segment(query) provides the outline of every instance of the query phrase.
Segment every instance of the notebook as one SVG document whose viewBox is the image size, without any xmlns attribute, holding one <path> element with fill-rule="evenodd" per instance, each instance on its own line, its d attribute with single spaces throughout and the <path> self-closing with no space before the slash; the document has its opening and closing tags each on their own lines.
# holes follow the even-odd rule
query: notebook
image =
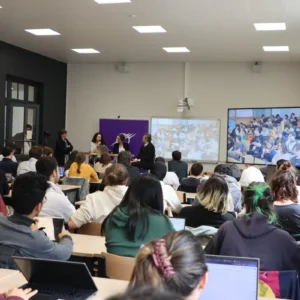
<svg viewBox="0 0 300 300">
<path fill-rule="evenodd" d="M 28 283 L 20 288 L 30 288 L 34 290 L 38 290 L 38 294 L 31 298 L 33 300 L 40 300 L 44 299 L 55 300 L 60 299 L 71 300 L 83 300 L 87 299 L 96 293 L 98 290 L 88 269 L 84 263 L 71 262 L 67 261 L 47 260 L 18 257 L 13 257 L 13 259 L 26 279 Z"/>
<path fill-rule="evenodd" d="M 231 300 L 257 300 L 258 294 L 259 266 L 259 259 L 251 258 L 231 257 L 207 255 L 206 258 L 206 262 L 209 270 L 208 273 L 208 284 L 201 294 L 199 300 L 210 300 L 214 299 Z"/>
</svg>

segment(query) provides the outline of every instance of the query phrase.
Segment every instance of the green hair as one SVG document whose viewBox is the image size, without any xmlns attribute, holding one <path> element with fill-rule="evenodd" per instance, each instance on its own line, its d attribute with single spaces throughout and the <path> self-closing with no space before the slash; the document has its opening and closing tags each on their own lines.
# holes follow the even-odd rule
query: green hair
<svg viewBox="0 0 300 300">
<path fill-rule="evenodd" d="M 246 192 L 253 192 L 252 201 L 254 211 L 255 211 L 260 214 L 264 215 L 268 217 L 267 222 L 270 224 L 276 224 L 277 220 L 277 216 L 275 211 L 274 211 L 273 207 L 270 209 L 261 208 L 259 202 L 264 196 L 264 193 L 270 189 L 271 188 L 267 185 L 262 183 L 256 183 L 246 189 Z M 248 215 L 251 214 L 250 212 Z"/>
</svg>

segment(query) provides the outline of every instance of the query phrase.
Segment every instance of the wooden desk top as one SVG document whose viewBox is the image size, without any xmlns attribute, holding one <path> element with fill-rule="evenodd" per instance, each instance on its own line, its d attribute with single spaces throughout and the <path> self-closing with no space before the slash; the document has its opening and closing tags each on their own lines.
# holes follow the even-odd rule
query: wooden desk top
<svg viewBox="0 0 300 300">
<path fill-rule="evenodd" d="M 0 280 L 1 280 L 16 273 L 16 272 L 15 270 L 1 269 L 0 270 Z"/>
<path fill-rule="evenodd" d="M 99 290 L 96 295 L 90 298 L 96 300 L 103 300 L 111 296 L 122 293 L 126 290 L 128 283 L 127 281 L 123 281 L 103 278 L 93 278 L 96 285 Z M 11 270 L 12 274 L 4 278 L 0 278 L 0 291 L 6 292 L 11 289 L 15 287 L 19 287 L 27 283 L 24 277 L 19 271 L 15 271 Z M 272 299 L 259 297 L 259 300 L 270 300 Z"/>
<path fill-rule="evenodd" d="M 63 192 L 64 191 L 69 191 L 79 189 L 81 188 L 81 186 L 73 185 L 59 185 Z"/>
<path fill-rule="evenodd" d="M 100 256 L 102 252 L 107 252 L 107 250 L 105 244 L 105 237 L 97 236 L 93 236 L 76 234 L 72 234 L 73 243 L 74 243 L 73 247 L 73 251 L 72 255 L 76 256 L 87 257 L 98 257 Z"/>
</svg>

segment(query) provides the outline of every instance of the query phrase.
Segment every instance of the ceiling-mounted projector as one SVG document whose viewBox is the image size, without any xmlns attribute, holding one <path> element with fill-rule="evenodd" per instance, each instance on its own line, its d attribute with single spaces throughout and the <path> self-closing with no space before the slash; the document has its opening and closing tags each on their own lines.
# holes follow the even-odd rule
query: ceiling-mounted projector
<svg viewBox="0 0 300 300">
<path fill-rule="evenodd" d="M 177 112 L 182 112 L 187 109 L 190 110 L 191 106 L 189 102 L 190 100 L 187 98 L 184 99 L 179 101 L 177 107 Z"/>
</svg>

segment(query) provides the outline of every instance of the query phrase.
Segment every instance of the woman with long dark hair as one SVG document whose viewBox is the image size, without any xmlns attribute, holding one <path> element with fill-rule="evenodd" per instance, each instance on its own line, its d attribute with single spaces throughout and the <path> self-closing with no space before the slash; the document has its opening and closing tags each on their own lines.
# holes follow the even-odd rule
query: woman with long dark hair
<svg viewBox="0 0 300 300">
<path fill-rule="evenodd" d="M 210 241 L 204 251 L 209 254 L 228 256 L 251 257 L 260 258 L 260 270 L 275 270 L 280 271 L 291 270 L 295 270 L 300 274 L 300 249 L 294 239 L 286 232 L 276 227 L 277 223 L 277 216 L 273 206 L 274 200 L 272 191 L 267 184 L 254 182 L 247 187 L 244 193 L 244 202 L 246 210 L 245 215 L 231 222 L 227 222 L 221 226 L 217 233 Z"/>
<path fill-rule="evenodd" d="M 105 219 L 102 225 L 102 234 L 105 235 L 107 251 L 112 254 L 124 256 L 134 257 L 142 245 L 150 241 L 161 237 L 167 233 L 174 230 L 172 225 L 169 220 L 164 214 L 164 207 L 162 190 L 160 182 L 153 175 L 147 174 L 143 174 L 133 181 L 129 187 L 120 205 L 114 209 L 110 215 Z"/>
<path fill-rule="evenodd" d="M 93 153 L 97 153 L 98 151 L 98 147 L 101 145 L 106 145 L 105 142 L 103 135 L 99 132 L 95 133 L 92 139 L 90 146 L 90 152 Z"/>
<path fill-rule="evenodd" d="M 123 151 L 130 151 L 130 149 L 129 144 L 125 142 L 125 138 L 124 134 L 119 134 L 117 137 L 117 141 L 114 145 L 113 150 L 113 154 L 118 154 Z"/>
<path fill-rule="evenodd" d="M 285 230 L 291 234 L 300 234 L 300 206 L 298 203 L 298 194 L 296 176 L 297 171 L 292 165 L 289 161 L 285 161 L 280 167 L 278 172 L 274 176 L 270 184 L 271 186 L 274 198 L 274 207 L 276 211 L 278 218 L 278 222 L 281 228 Z"/>
</svg>

